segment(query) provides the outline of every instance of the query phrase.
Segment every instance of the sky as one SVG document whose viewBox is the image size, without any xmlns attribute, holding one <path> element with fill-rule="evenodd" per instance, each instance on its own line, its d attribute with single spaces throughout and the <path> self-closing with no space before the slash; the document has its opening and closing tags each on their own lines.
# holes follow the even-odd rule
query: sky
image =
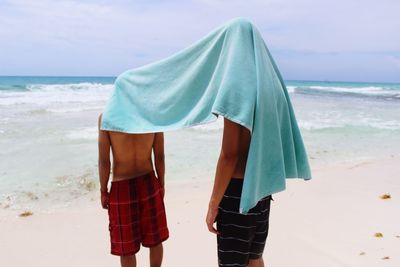
<svg viewBox="0 0 400 267">
<path fill-rule="evenodd" d="M 101 76 L 115 76 L 126 70 L 164 58 L 190 45 L 226 21 L 239 16 L 249 18 L 260 31 L 279 67 L 285 79 L 293 80 L 363 81 L 368 82 L 400 82 L 400 1 L 396 0 L 249 0 L 175 0 L 171 1 L 151 0 L 34 0 L 0 0 L 0 75 Z"/>
</svg>

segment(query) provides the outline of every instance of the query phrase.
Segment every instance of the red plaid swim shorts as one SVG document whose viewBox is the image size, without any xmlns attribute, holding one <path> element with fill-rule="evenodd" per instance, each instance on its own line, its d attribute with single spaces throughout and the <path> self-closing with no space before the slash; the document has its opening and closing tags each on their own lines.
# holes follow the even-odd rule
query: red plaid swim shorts
<svg viewBox="0 0 400 267">
<path fill-rule="evenodd" d="M 161 192 L 161 187 L 158 180 L 155 175 L 154 171 L 145 175 L 125 180 L 112 182 L 111 186 L 108 211 L 109 217 L 109 227 L 111 243 L 111 254 L 122 256 L 134 255 L 140 250 L 140 244 L 146 247 L 153 247 L 168 239 L 169 235 L 164 204 Z"/>
</svg>

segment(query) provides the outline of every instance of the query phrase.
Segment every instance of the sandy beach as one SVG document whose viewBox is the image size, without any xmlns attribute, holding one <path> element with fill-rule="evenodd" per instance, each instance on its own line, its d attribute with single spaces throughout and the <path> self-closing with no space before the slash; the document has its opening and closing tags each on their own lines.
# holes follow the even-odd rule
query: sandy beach
<svg viewBox="0 0 400 267">
<path fill-rule="evenodd" d="M 310 181 L 292 180 L 288 181 L 287 190 L 274 195 L 275 200 L 272 205 L 270 224 L 270 232 L 264 256 L 267 266 L 341 267 L 346 266 L 400 266 L 400 186 L 398 182 L 400 158 L 395 156 L 385 159 L 355 163 L 346 163 L 331 165 L 312 166 L 314 179 Z M 0 258 L 3 266 L 15 267 L 28 266 L 119 266 L 118 258 L 109 254 L 109 239 L 107 225 L 107 213 L 99 207 L 97 193 L 93 192 L 63 208 L 55 211 L 33 211 L 33 216 L 19 217 L 21 210 L 3 209 L 0 214 L 0 226 L 2 230 L 0 246 Z M 166 206 L 171 238 L 165 242 L 164 267 L 194 266 L 216 266 L 217 261 L 215 236 L 208 232 L 204 222 L 208 200 L 212 184 L 211 179 L 192 179 L 188 181 L 174 181 L 167 184 Z M 148 250 L 142 248 L 138 255 L 138 266 L 148 266 Z M 391 194 L 389 199 L 380 198 L 385 194 Z"/>
<path fill-rule="evenodd" d="M 399 120 L 400 108 L 396 99 L 400 85 L 376 85 L 316 82 L 290 82 L 288 87 L 309 156 L 313 177 L 312 181 L 288 180 L 286 191 L 274 195 L 271 212 L 269 237 L 264 255 L 267 266 L 355 267 L 400 266 L 400 197 L 399 169 L 400 163 Z M 0 120 L 0 226 L 2 230 L 0 237 L 0 266 L 14 267 L 29 266 L 119 266 L 118 258 L 110 255 L 107 211 L 100 209 L 98 190 L 97 157 L 97 119 L 112 89 L 113 78 L 39 78 L 4 81 L 6 90 L 0 92 L 0 111 L 3 116 Z M 207 231 L 205 217 L 221 142 L 223 122 L 219 120 L 214 123 L 188 129 L 166 133 L 167 185 L 166 206 L 171 238 L 165 244 L 164 267 L 197 266 L 206 267 L 217 266 L 216 237 Z M 148 249 L 142 249 L 138 256 L 138 266 L 148 266 Z M 19 82 L 24 89 L 6 89 Z M 24 211 L 33 212 L 31 216 L 19 217 Z M 391 194 L 389 199 L 380 199 L 385 194 Z"/>
<path fill-rule="evenodd" d="M 99 167 L 108 162 L 108 144 L 112 143 L 110 184 L 113 177 L 130 177 L 142 172 L 141 159 L 148 158 L 158 162 L 162 143 L 165 162 L 165 205 L 170 237 L 164 243 L 163 267 L 218 267 L 217 236 L 209 232 L 205 221 L 217 167 L 231 166 L 231 151 L 240 152 L 233 176 L 238 176 L 244 165 L 241 161 L 246 157 L 245 181 L 241 206 L 245 210 L 266 192 L 274 192 L 270 207 L 269 230 L 263 257 L 266 267 L 400 267 L 400 36 L 399 1 L 188 1 L 94 1 L 0 0 L 0 123 L 0 267 L 120 267 L 120 257 L 111 255 L 108 211 L 101 207 L 100 187 L 104 188 L 107 172 L 100 169 L 102 186 L 99 180 Z M 146 137 L 107 139 L 99 129 L 130 134 L 164 132 L 164 139 L 154 138 L 151 156 L 143 154 Z M 234 239 L 241 245 L 221 249 L 229 258 L 247 254 L 241 244 L 252 237 L 224 237 L 229 243 Z M 253 236 L 261 237 L 266 231 L 228 218 L 222 227 L 233 229 L 256 229 Z M 149 266 L 149 249 L 142 246 L 137 256 L 137 267 Z M 245 132 L 224 122 L 225 118 L 248 129 L 251 135 L 249 151 L 245 153 L 248 137 Z M 285 177 L 295 175 L 308 179 L 286 179 L 286 189 L 281 192 Z M 261 246 L 263 240 L 252 239 L 252 247 Z M 129 190 L 130 194 L 144 195 L 145 190 Z M 119 207 L 117 215 L 120 225 L 124 217 Z M 153 215 L 154 202 L 145 207 Z M 233 262 L 220 262 L 226 265 L 237 265 L 238 259 Z M 124 202 L 119 189 L 117 202 Z M 140 206 L 138 215 L 145 217 Z M 265 221 L 256 219 L 256 225 Z"/>
</svg>

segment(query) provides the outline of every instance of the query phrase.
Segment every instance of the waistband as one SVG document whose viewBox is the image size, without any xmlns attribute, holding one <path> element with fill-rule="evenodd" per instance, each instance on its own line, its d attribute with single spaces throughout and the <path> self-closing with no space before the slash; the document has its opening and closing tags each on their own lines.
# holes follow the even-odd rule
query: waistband
<svg viewBox="0 0 400 267">
<path fill-rule="evenodd" d="M 151 171 L 145 174 L 138 176 L 121 180 L 115 181 L 111 181 L 111 184 L 118 184 L 129 183 L 130 181 L 137 180 L 146 179 L 150 178 L 155 177 L 155 173 L 154 170 Z"/>
<path fill-rule="evenodd" d="M 232 177 L 228 186 L 226 190 L 225 195 L 228 196 L 239 198 L 241 197 L 242 190 L 244 181 L 244 179 Z M 270 195 L 261 199 L 261 200 L 268 199 L 274 200 L 272 197 L 272 195 Z"/>
<path fill-rule="evenodd" d="M 236 197 L 240 197 L 241 195 L 243 184 L 244 179 L 236 178 L 231 178 L 230 182 L 226 190 L 225 195 L 230 196 Z"/>
</svg>

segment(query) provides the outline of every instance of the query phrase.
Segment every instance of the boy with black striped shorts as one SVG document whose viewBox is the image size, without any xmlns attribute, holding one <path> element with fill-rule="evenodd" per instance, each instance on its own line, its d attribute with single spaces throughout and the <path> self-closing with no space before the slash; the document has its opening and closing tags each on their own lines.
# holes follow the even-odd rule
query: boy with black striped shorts
<svg viewBox="0 0 400 267">
<path fill-rule="evenodd" d="M 268 234 L 270 206 L 271 196 L 267 196 L 259 201 L 256 206 L 249 210 L 248 214 L 241 214 L 239 211 L 240 200 L 243 184 L 248 152 L 251 138 L 250 133 L 246 128 L 225 118 L 222 146 L 215 177 L 213 191 L 210 199 L 206 222 L 210 232 L 217 234 L 218 256 L 218 263 L 220 267 L 264 267 L 263 254 L 265 244 Z M 216 221 L 217 229 L 213 226 Z"/>
<path fill-rule="evenodd" d="M 217 220 L 216 218 L 218 235 L 217 237 L 218 247 L 219 266 L 247 266 L 250 260 L 257 260 L 261 259 L 264 250 L 266 239 L 268 235 L 270 204 L 271 196 L 266 197 L 259 201 L 255 207 L 249 210 L 248 214 L 243 214 L 239 213 L 240 197 L 243 184 L 243 179 L 232 178 L 228 187 L 219 206 Z"/>
</svg>

